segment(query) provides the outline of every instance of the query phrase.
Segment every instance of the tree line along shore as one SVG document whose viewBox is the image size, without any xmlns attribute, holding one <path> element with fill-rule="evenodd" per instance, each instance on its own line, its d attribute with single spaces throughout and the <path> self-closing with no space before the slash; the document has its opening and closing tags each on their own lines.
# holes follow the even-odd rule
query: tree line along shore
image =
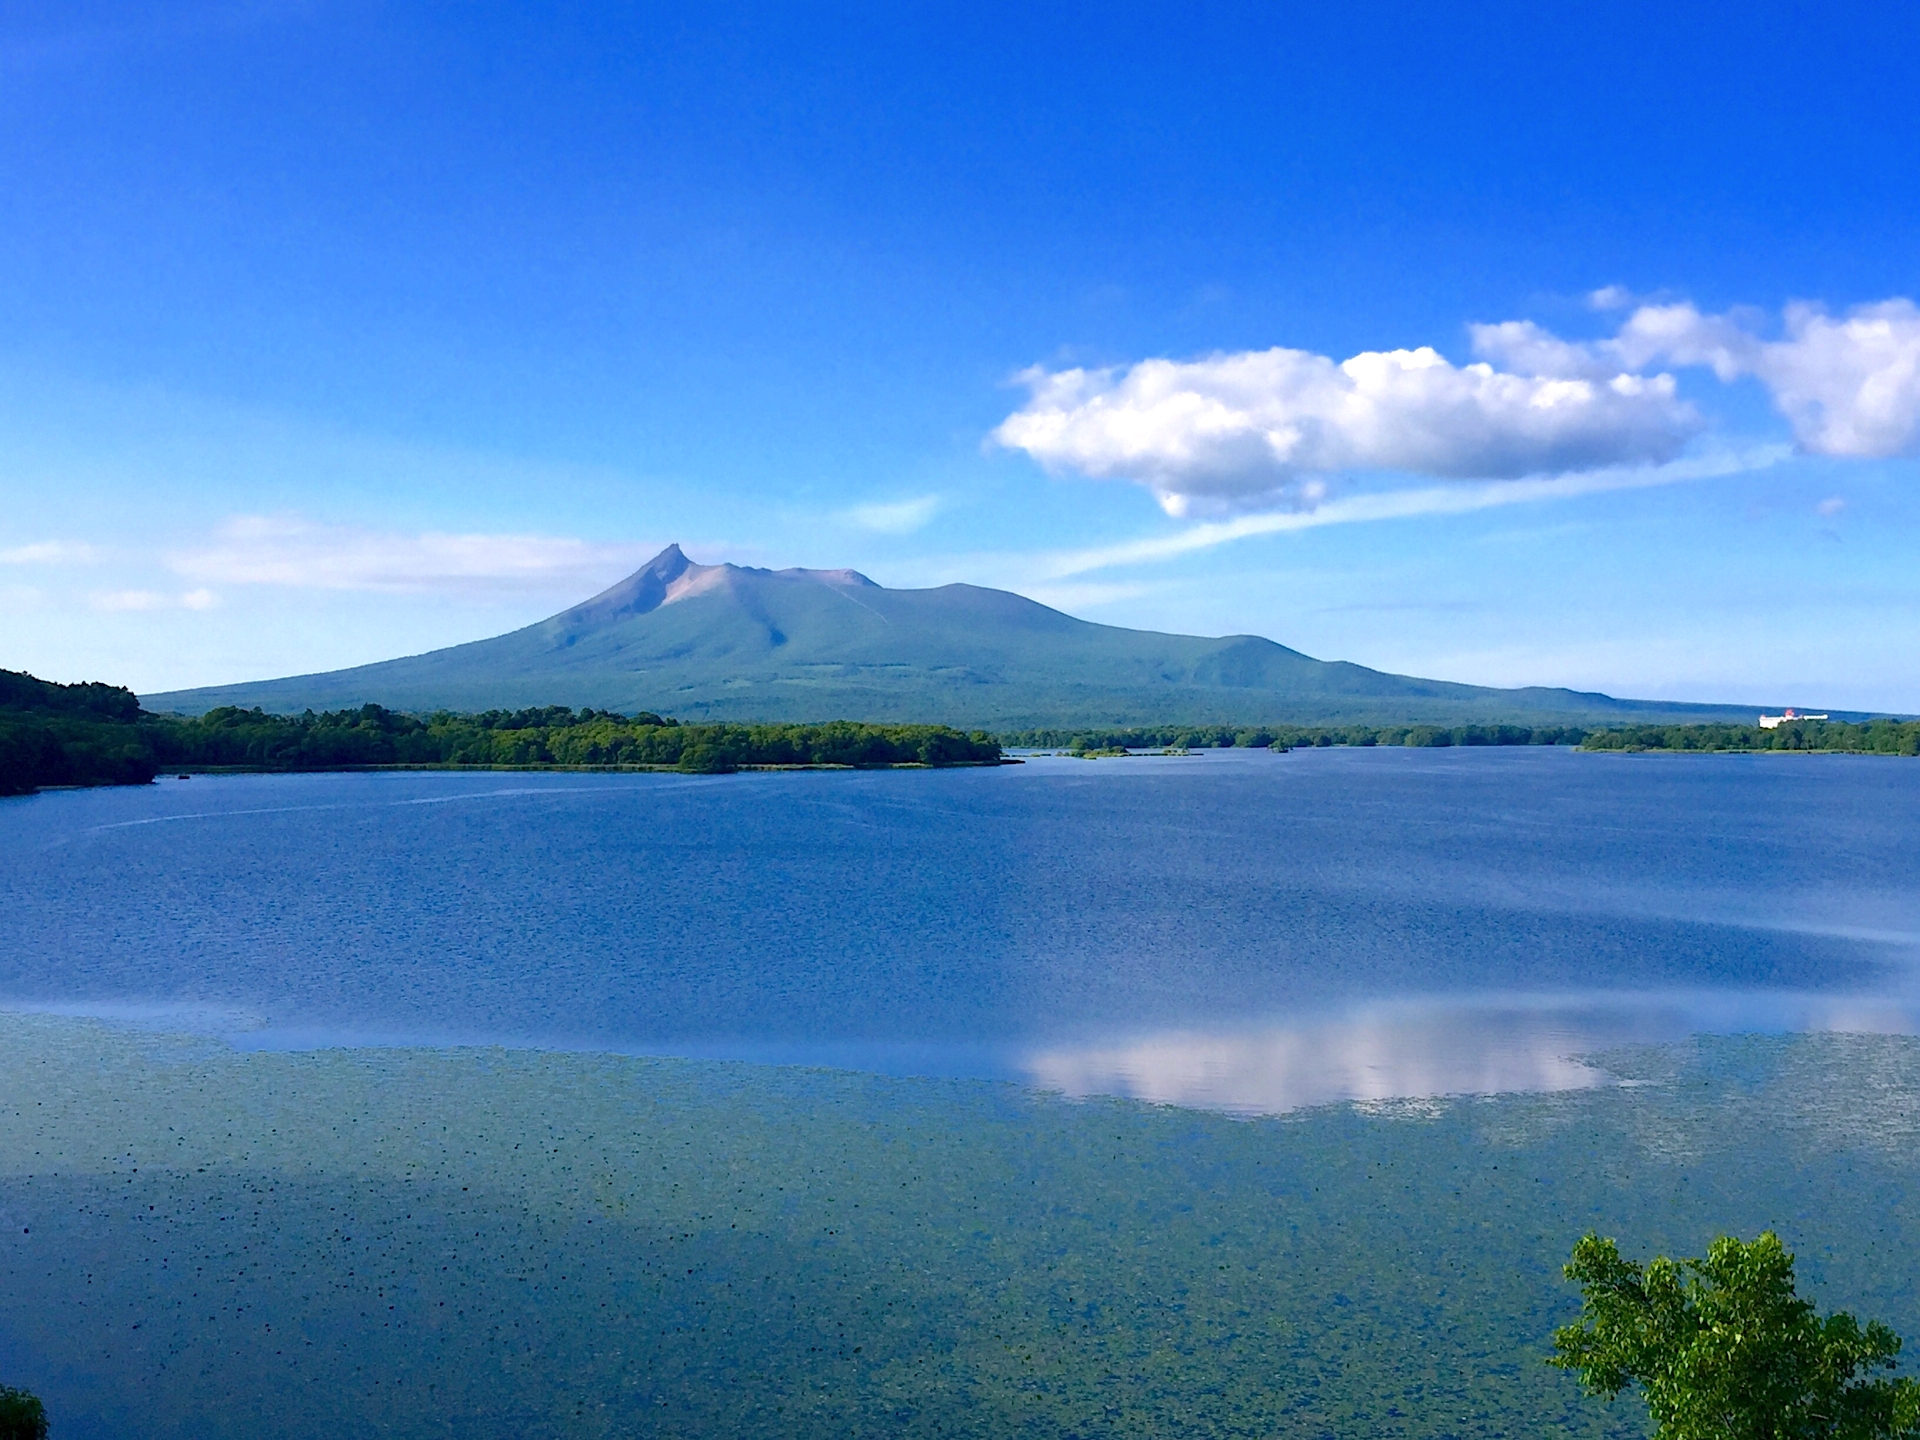
<svg viewBox="0 0 1920 1440">
<path fill-rule="evenodd" d="M 629 716 L 556 706 L 510 712 L 412 715 L 369 704 L 356 710 L 289 716 L 225 707 L 194 718 L 144 713 L 131 691 L 102 684 L 60 685 L 0 670 L 0 794 L 19 794 L 50 786 L 146 783 L 164 771 L 292 772 L 394 767 L 457 768 L 671 769 L 691 773 L 724 773 L 751 767 L 845 766 L 850 767 L 976 765 L 998 763 L 1003 753 L 991 736 L 935 725 L 882 725 L 840 721 L 818 724 L 686 724 L 652 714 Z"/>
<path fill-rule="evenodd" d="M 1863 723 L 1796 721 L 1770 729 L 1729 724 L 1635 725 L 1601 728 L 1483 724 L 1456 726 L 1177 726 L 1034 730 L 996 735 L 938 725 L 873 724 L 845 721 L 810 724 L 686 724 L 655 714 L 625 715 L 557 706 L 476 714 L 409 714 L 370 704 L 353 710 L 285 716 L 224 706 L 197 717 L 147 714 L 131 691 L 102 683 L 65 685 L 0 670 L 0 795 L 29 793 L 43 787 L 147 783 L 164 770 L 287 772 L 393 767 L 460 768 L 670 769 L 691 773 L 722 773 L 754 767 L 851 767 L 980 765 L 1000 762 L 1006 747 L 1061 749 L 1083 755 L 1140 749 L 1568 745 L 1592 750 L 1685 752 L 1762 750 L 1920 755 L 1920 721 L 1877 720 Z"/>
<path fill-rule="evenodd" d="M 1920 755 L 1920 721 L 1878 719 L 1864 722 L 1791 721 L 1768 728 L 1728 723 L 1624 724 L 1601 727 L 1500 724 L 1435 725 L 1144 726 L 1114 728 L 1044 729 L 998 734 L 1003 746 L 1089 754 L 1141 749 L 1252 748 L 1290 749 L 1338 746 L 1452 747 L 1562 745 L 1593 751 L 1770 751 Z"/>
</svg>

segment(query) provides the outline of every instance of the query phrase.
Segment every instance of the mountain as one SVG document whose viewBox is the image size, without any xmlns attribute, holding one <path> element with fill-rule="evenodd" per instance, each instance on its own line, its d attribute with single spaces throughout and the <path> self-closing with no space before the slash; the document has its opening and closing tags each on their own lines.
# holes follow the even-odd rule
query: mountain
<svg viewBox="0 0 1920 1440">
<path fill-rule="evenodd" d="M 394 709 L 475 711 L 555 704 L 632 712 L 651 710 L 685 719 L 806 720 L 830 718 L 933 721 L 998 728 L 1148 722 L 1460 723 L 1482 719 L 1542 723 L 1612 720 L 1747 718 L 1750 709 L 1631 701 L 1558 688 L 1494 689 L 1393 675 L 1349 663 L 1320 661 L 1255 635 L 1207 638 L 1131 630 L 1083 621 L 1012 593 L 959 583 L 921 591 L 888 589 L 851 570 L 765 569 L 693 563 L 673 544 L 621 583 L 558 615 L 506 635 L 418 655 L 333 672 L 159 694 L 142 699 L 149 710 L 198 713 L 223 704 L 291 712 L 382 704 Z"/>
</svg>

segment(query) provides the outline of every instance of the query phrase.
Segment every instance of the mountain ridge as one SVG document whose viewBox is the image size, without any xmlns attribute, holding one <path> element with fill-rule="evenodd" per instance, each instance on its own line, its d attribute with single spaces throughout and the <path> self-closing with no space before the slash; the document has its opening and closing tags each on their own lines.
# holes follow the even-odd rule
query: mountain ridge
<svg viewBox="0 0 1920 1440">
<path fill-rule="evenodd" d="M 394 709 L 475 711 L 549 704 L 664 713 L 702 720 L 913 720 L 992 728 L 1143 723 L 1454 723 L 1507 720 L 1537 723 L 1745 717 L 1751 708 L 1632 700 L 1551 687 L 1498 689 L 1391 674 L 1344 661 L 1322 661 L 1260 636 L 1199 637 L 1121 628 L 1078 619 L 1011 592 L 958 583 L 924 590 L 888 589 L 855 570 L 771 569 L 694 562 L 674 543 L 622 580 L 568 609 L 504 635 L 336 671 L 143 696 L 148 709 L 198 713 L 225 704 L 287 712 L 382 704 Z"/>
</svg>

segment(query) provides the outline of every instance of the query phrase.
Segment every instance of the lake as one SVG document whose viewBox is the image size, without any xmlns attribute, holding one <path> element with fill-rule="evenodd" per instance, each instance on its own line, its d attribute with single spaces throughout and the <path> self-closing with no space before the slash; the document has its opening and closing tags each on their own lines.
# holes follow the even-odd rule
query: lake
<svg viewBox="0 0 1920 1440">
<path fill-rule="evenodd" d="M 1714 1031 L 1913 1030 L 1920 949 L 1920 768 L 1878 757 L 1588 755 L 1553 749 L 1243 751 L 1091 761 L 1049 757 L 991 770 L 740 775 L 396 774 L 201 778 L 0 803 L 0 1004 L 163 1023 L 255 1046 L 478 1043 L 835 1065 L 883 1073 L 1020 1078 L 1051 1088 L 1263 1112 L 1334 1099 L 1572 1087 L 1600 1078 L 1571 1056 L 1610 1044 Z"/>
<path fill-rule="evenodd" d="M 1913 1032 L 1919 764 L 1872 757 L 1588 755 L 1546 750 L 1232 752 L 938 772 L 667 776 L 405 774 L 219 778 L 0 801 L 0 1377 L 46 1399 L 59 1440 L 324 1440 L 345 1432 L 419 1440 L 612 1440 L 616 1437 L 1423 1440 L 1642 1436 L 1644 1411 L 1592 1401 L 1540 1359 L 1579 1303 L 1558 1267 L 1589 1227 L 1641 1258 L 1775 1227 L 1798 1256 L 1804 1293 L 1920 1335 L 1920 1041 Z"/>
</svg>

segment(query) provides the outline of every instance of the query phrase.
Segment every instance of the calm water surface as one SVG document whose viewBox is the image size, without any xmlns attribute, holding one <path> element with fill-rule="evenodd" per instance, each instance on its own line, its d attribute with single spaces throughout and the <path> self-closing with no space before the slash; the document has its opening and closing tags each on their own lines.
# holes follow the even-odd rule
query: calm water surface
<svg viewBox="0 0 1920 1440">
<path fill-rule="evenodd" d="M 161 1021 L 268 1048 L 342 1043 L 477 1042 L 833 1064 L 900 1073 L 1022 1076 L 1071 1093 L 1114 1093 L 1239 1110 L 1281 1110 L 1318 1100 L 1580 1087 L 1603 1077 L 1573 1057 L 1609 1044 L 1719 1030 L 1914 1030 L 1920 934 L 1920 765 L 1876 757 L 1585 755 L 1550 749 L 1428 751 L 1383 749 L 1080 761 L 1054 757 L 994 770 L 709 776 L 403 774 L 212 778 L 0 802 L 0 1005 Z"/>
</svg>

